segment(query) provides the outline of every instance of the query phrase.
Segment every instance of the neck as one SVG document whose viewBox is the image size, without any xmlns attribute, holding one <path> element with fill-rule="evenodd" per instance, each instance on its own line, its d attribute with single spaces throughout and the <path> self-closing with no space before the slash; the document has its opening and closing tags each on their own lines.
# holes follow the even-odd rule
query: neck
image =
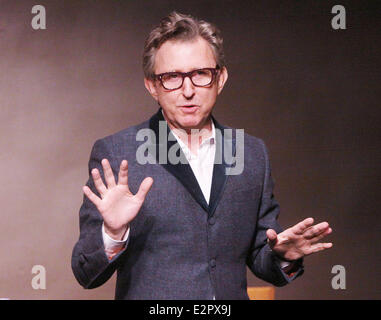
<svg viewBox="0 0 381 320">
<path fill-rule="evenodd" d="M 196 128 L 183 128 L 179 126 L 176 126 L 169 121 L 164 112 L 163 113 L 164 119 L 166 120 L 169 127 L 184 144 L 189 148 L 192 153 L 196 153 L 200 145 L 204 139 L 209 138 L 212 134 L 212 120 L 210 115 L 201 128 L 202 129 Z"/>
</svg>

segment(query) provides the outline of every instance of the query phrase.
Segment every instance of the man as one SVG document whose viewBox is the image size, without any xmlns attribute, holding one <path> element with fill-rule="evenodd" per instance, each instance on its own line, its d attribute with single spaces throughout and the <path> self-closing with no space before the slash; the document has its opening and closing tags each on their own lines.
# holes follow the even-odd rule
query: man
<svg viewBox="0 0 381 320">
<path fill-rule="evenodd" d="M 222 38 L 217 28 L 209 23 L 174 12 L 162 20 L 160 25 L 151 32 L 146 42 L 143 59 L 144 82 L 147 89 L 160 106 L 159 111 L 148 121 L 97 141 L 93 148 L 89 163 L 89 181 L 83 189 L 85 196 L 80 212 L 80 237 L 73 250 L 72 263 L 73 272 L 80 284 L 86 288 L 101 286 L 117 270 L 116 299 L 247 299 L 246 265 L 260 278 L 277 286 L 285 285 L 303 273 L 303 256 L 331 247 L 332 243 L 319 243 L 320 239 L 333 231 L 326 222 L 314 225 L 311 217 L 282 232 L 277 222 L 279 207 L 273 196 L 273 186 L 267 152 L 263 140 L 244 134 L 244 142 L 231 135 L 212 116 L 213 107 L 228 78 L 222 47 Z M 225 157 L 227 146 L 231 146 L 236 166 L 240 160 L 243 164 L 240 174 L 228 174 L 228 169 L 234 167 Z M 140 137 L 141 130 L 148 130 L 146 161 L 142 161 L 139 151 L 142 144 Z M 164 161 L 162 155 L 168 156 L 174 147 L 185 161 L 178 162 Z M 162 140 L 163 122 L 169 137 Z M 245 153 L 237 152 L 241 147 Z"/>
</svg>

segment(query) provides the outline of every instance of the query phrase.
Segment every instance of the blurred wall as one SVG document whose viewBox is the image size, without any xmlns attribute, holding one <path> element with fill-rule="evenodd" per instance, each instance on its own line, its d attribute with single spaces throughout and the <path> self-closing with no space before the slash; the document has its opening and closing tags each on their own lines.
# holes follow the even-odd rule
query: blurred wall
<svg viewBox="0 0 381 320">
<path fill-rule="evenodd" d="M 0 201 L 2 205 L 0 231 L 0 298 L 21 299 L 113 299 L 115 277 L 99 289 L 85 290 L 75 281 L 70 264 L 72 249 L 79 235 L 78 211 L 82 201 L 81 187 L 87 181 L 87 163 L 94 140 L 148 119 L 157 109 L 157 105 L 144 89 L 141 56 L 144 40 L 151 28 L 164 16 L 175 9 L 216 23 L 223 32 L 230 79 L 217 103 L 214 114 L 219 121 L 264 139 L 269 149 L 276 186 L 275 195 L 281 205 L 280 223 L 286 228 L 311 215 L 317 222 L 329 220 L 334 232 L 328 239 L 334 243 L 334 247 L 326 252 L 305 258 L 306 273 L 290 285 L 276 290 L 276 299 L 381 299 L 380 250 L 380 151 L 380 11 L 376 1 L 341 1 L 347 12 L 347 30 L 333 30 L 331 25 L 333 1 L 124 1 L 0 0 L 0 160 L 1 168 Z M 47 13 L 47 30 L 33 30 L 31 8 L 36 4 L 44 5 Z M 333 265 L 343 265 L 346 270 L 346 290 L 334 290 L 331 286 Z M 34 290 L 31 285 L 33 265 L 43 265 L 46 270 L 46 290 Z M 249 285 L 265 285 L 248 271 Z"/>
</svg>

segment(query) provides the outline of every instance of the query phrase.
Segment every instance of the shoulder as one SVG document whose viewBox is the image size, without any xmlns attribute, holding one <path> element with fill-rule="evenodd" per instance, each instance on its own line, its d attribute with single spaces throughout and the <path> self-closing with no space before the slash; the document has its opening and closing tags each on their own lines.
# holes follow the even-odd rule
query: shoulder
<svg viewBox="0 0 381 320">
<path fill-rule="evenodd" d="M 231 136 L 235 140 L 237 145 L 242 144 L 244 145 L 245 150 L 251 152 L 255 151 L 257 153 L 267 153 L 267 149 L 265 143 L 263 139 L 250 134 L 248 134 L 246 130 L 242 128 L 235 128 L 223 125 L 218 125 L 217 130 L 219 129 L 224 131 L 224 133 L 228 133 L 227 137 L 228 136 Z"/>
<path fill-rule="evenodd" d="M 117 155 L 122 153 L 135 152 L 136 148 L 136 137 L 139 130 L 148 128 L 149 124 L 148 120 L 139 124 L 129 127 L 114 133 L 96 140 L 93 147 L 93 151 L 96 150 L 103 150 L 114 155 Z"/>
</svg>

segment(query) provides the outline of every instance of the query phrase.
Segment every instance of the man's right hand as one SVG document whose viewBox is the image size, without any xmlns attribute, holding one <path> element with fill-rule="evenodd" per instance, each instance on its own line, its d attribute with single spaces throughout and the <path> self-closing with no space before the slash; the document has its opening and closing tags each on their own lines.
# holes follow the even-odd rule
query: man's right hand
<svg viewBox="0 0 381 320">
<path fill-rule="evenodd" d="M 102 165 L 107 188 L 103 182 L 99 170 L 95 168 L 91 172 L 94 184 L 101 197 L 101 198 L 94 194 L 89 187 L 83 186 L 83 192 L 98 209 L 103 218 L 105 231 L 108 235 L 114 239 L 118 240 L 122 239 L 130 223 L 137 215 L 153 183 L 153 179 L 150 177 L 145 178 L 142 182 L 137 193 L 134 196 L 129 189 L 128 184 L 128 164 L 127 160 L 123 160 L 120 165 L 120 170 L 118 176 L 118 183 L 116 183 L 111 167 L 107 159 L 102 159 Z"/>
</svg>

